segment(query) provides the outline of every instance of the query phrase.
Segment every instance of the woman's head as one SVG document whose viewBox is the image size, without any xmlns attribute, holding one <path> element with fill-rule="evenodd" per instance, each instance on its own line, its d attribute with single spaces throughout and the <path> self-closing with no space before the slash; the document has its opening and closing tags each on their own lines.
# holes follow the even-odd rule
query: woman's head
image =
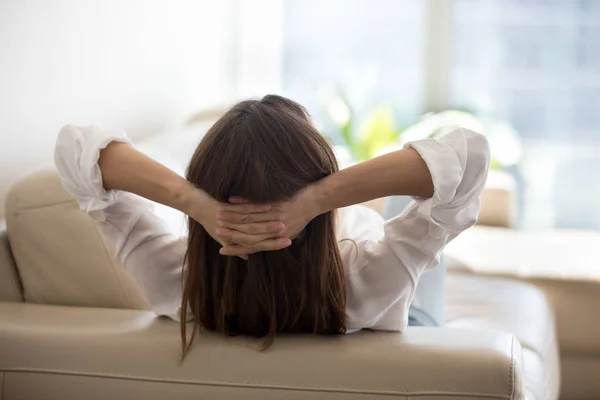
<svg viewBox="0 0 600 400">
<path fill-rule="evenodd" d="M 247 260 L 219 255 L 220 246 L 195 220 L 189 219 L 189 237 L 182 305 L 182 321 L 186 316 L 186 304 L 190 305 L 195 321 L 193 336 L 198 326 L 230 335 L 243 334 L 260 337 L 268 335 L 267 344 L 280 332 L 301 332 L 338 334 L 345 331 L 345 307 L 346 301 L 344 275 L 335 237 L 334 214 L 330 212 L 313 219 L 289 248 L 278 251 L 255 253 Z M 305 109 L 297 103 L 279 96 L 269 95 L 260 100 L 251 100 L 238 103 L 213 125 L 196 149 L 188 168 L 186 179 L 219 201 L 226 202 L 230 196 L 239 196 L 261 204 L 287 200 L 304 187 L 338 170 L 336 159 L 329 144 L 313 126 Z M 185 352 L 188 348 L 185 327 L 182 322 L 182 339 Z"/>
</svg>

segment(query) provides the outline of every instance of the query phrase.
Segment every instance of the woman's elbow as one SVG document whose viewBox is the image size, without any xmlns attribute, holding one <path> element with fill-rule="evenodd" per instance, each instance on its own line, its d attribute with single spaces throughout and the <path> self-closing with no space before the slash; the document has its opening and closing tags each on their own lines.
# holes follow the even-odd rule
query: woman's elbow
<svg viewBox="0 0 600 400">
<path fill-rule="evenodd" d="M 478 170 L 487 171 L 490 164 L 491 155 L 489 143 L 487 139 L 483 134 L 467 129 L 462 129 L 465 136 L 467 151 L 467 159 L 469 164 L 470 164 Z"/>
<path fill-rule="evenodd" d="M 79 133 L 76 127 L 72 125 L 65 125 L 59 132 L 56 139 L 54 151 L 54 162 L 60 174 L 63 175 L 70 169 L 72 169 L 72 164 L 76 163 L 77 158 L 74 152 L 75 151 Z"/>
</svg>

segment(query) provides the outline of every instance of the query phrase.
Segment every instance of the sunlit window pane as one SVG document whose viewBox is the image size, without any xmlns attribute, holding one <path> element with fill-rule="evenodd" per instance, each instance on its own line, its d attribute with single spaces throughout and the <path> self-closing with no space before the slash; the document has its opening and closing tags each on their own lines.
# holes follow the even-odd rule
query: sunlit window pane
<svg viewBox="0 0 600 400">
<path fill-rule="evenodd" d="M 422 69 L 422 33 L 423 3 L 419 0 L 378 0 L 375 7 L 372 0 L 284 0 L 284 51 L 283 84 L 285 93 L 305 105 L 321 126 L 327 124 L 318 95 L 328 86 L 335 85 L 343 90 L 358 113 L 362 113 L 381 103 L 389 103 L 399 110 L 401 119 L 410 120 L 418 115 L 421 105 Z"/>
<path fill-rule="evenodd" d="M 525 159 L 520 171 L 524 177 L 521 187 L 522 224 L 527 227 L 555 227 L 600 228 L 600 95 L 600 1 L 557 0 L 553 1 L 531 0 L 456 0 L 450 104 L 465 106 L 482 113 L 510 121 L 520 133 L 524 140 Z"/>
</svg>

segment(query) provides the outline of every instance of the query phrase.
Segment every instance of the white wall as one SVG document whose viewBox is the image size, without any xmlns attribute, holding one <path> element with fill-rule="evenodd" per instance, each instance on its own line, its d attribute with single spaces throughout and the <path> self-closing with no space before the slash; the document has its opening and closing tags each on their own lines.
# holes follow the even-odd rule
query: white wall
<svg viewBox="0 0 600 400">
<path fill-rule="evenodd" d="M 237 78 L 233 2 L 228 0 L 0 0 L 0 205 L 10 184 L 17 178 L 38 168 L 51 165 L 54 141 L 59 128 L 66 123 L 89 124 L 122 128 L 135 138 L 177 130 L 187 118 L 201 107 L 230 100 L 235 94 L 235 82 Z M 0 206 L 0 218 L 4 212 Z"/>
</svg>

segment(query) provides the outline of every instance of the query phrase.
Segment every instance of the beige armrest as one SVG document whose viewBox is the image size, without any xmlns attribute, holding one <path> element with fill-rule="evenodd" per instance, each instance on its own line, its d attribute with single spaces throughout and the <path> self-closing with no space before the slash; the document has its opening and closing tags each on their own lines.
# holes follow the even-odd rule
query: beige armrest
<svg viewBox="0 0 600 400">
<path fill-rule="evenodd" d="M 211 334 L 202 334 L 183 363 L 179 364 L 180 348 L 178 323 L 158 318 L 148 311 L 96 309 L 9 303 L 0 303 L 0 332 L 1 344 L 0 371 L 6 371 L 4 385 L 6 398 L 40 398 L 51 389 L 56 398 L 68 399 L 78 398 L 98 390 L 105 398 L 118 397 L 118 390 L 134 390 L 137 398 L 241 398 L 281 399 L 292 398 L 362 399 L 385 395 L 392 397 L 448 395 L 477 398 L 521 398 L 520 346 L 513 336 L 502 332 L 433 328 L 409 328 L 405 333 L 363 332 L 337 337 L 279 336 L 272 347 L 264 353 L 260 351 L 260 341 L 243 338 L 225 338 Z"/>
<path fill-rule="evenodd" d="M 516 211 L 516 196 L 515 192 L 507 188 L 493 187 L 489 187 L 484 189 L 481 196 L 481 211 L 478 220 L 478 225 L 483 225 L 510 228 L 514 226 Z"/>
</svg>

